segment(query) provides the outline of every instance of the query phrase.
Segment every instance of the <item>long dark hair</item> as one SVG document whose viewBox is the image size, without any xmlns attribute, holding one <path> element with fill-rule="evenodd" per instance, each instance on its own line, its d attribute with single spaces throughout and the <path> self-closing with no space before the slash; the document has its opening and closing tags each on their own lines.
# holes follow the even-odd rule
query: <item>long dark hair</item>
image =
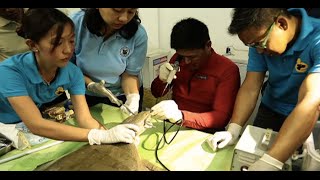
<svg viewBox="0 0 320 180">
<path fill-rule="evenodd" d="M 84 12 L 85 10 L 84 21 L 86 26 L 91 33 L 96 35 L 98 36 L 102 36 L 104 35 L 100 33 L 100 30 L 106 27 L 106 23 L 105 22 L 102 18 L 97 8 L 81 8 Z M 136 13 L 130 22 L 129 22 L 120 29 L 119 28 L 119 33 L 123 38 L 128 39 L 129 39 L 134 36 L 136 32 L 138 29 L 138 27 L 141 22 L 141 20 L 138 15 L 138 10 Z"/>
<path fill-rule="evenodd" d="M 66 15 L 62 12 L 54 8 L 30 8 L 23 16 L 21 25 L 17 30 L 17 34 L 22 37 L 26 39 L 30 39 L 35 42 L 38 43 L 49 31 L 53 26 L 57 26 L 56 31 L 56 38 L 54 43 L 53 44 L 53 48 L 50 50 L 53 51 L 57 47 L 61 38 L 64 28 L 66 24 L 71 24 L 73 30 L 74 28 L 74 24 L 72 20 Z"/>
</svg>

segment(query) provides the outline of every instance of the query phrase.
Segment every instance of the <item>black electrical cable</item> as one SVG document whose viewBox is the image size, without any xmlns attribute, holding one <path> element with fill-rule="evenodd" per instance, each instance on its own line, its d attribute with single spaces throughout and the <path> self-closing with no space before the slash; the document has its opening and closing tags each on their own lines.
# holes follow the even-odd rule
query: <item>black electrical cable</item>
<svg viewBox="0 0 320 180">
<path fill-rule="evenodd" d="M 166 127 L 165 123 L 169 120 L 164 120 L 163 123 L 163 135 L 160 139 L 156 147 L 155 151 L 155 155 L 157 160 L 161 165 L 163 167 L 168 171 L 170 171 L 160 160 L 158 154 L 159 146 L 161 143 L 163 138 L 164 140 L 163 147 L 166 144 L 170 144 L 174 139 L 178 133 L 182 125 L 182 120 L 183 119 L 179 120 L 175 123 L 173 123 L 166 131 Z M 179 125 L 179 127 L 178 129 L 171 140 L 168 143 L 166 136 L 165 137 L 166 133 L 175 125 Z M 170 83 L 169 88 L 167 93 L 170 93 L 172 91 L 173 85 L 171 85 Z M 164 96 L 165 90 L 167 89 L 163 89 L 161 96 L 161 97 Z M 156 105 L 159 102 L 160 98 L 157 98 L 156 101 Z"/>
<path fill-rule="evenodd" d="M 182 125 L 182 120 L 180 120 L 173 124 L 166 130 L 166 126 L 165 124 L 167 120 L 166 120 L 164 121 L 163 122 L 163 135 L 159 141 L 159 142 L 156 147 L 155 154 L 157 160 L 167 171 L 171 171 L 160 161 L 158 154 L 159 145 L 161 144 L 162 139 L 164 139 L 164 143 L 166 144 L 170 144 L 175 138 L 179 131 Z M 168 131 L 175 125 L 176 125 L 179 124 L 179 128 L 178 129 L 171 140 L 168 143 L 166 136 L 165 136 Z"/>
</svg>

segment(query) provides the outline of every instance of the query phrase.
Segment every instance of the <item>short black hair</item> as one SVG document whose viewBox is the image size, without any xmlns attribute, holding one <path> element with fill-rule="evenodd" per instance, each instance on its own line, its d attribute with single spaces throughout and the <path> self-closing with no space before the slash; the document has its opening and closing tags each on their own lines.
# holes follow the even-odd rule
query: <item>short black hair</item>
<svg viewBox="0 0 320 180">
<path fill-rule="evenodd" d="M 188 18 L 182 20 L 175 24 L 172 30 L 171 35 L 171 48 L 176 49 L 174 50 L 181 49 L 200 49 L 204 48 L 206 44 L 210 39 L 209 32 L 207 26 L 202 22 L 196 19 L 192 18 Z"/>
<path fill-rule="evenodd" d="M 285 16 L 290 17 L 290 15 L 286 8 L 234 8 L 233 11 L 232 20 L 230 25 L 229 26 L 228 30 L 229 34 L 233 35 L 238 34 L 244 30 L 250 27 L 258 27 L 256 28 L 264 27 L 268 27 L 274 20 L 274 18 L 280 15 L 284 15 Z"/>
<path fill-rule="evenodd" d="M 53 48 L 50 50 L 53 51 L 58 45 L 60 40 L 64 29 L 66 24 L 70 24 L 74 30 L 74 24 L 72 20 L 66 15 L 62 12 L 61 11 L 54 8 L 29 8 L 27 12 L 24 15 L 22 19 L 21 25 L 17 30 L 17 34 L 22 37 L 26 39 L 30 39 L 35 42 L 37 43 L 49 32 L 52 27 L 57 26 L 56 31 L 56 36 L 57 36 L 54 43 L 53 44 Z"/>
<path fill-rule="evenodd" d="M 103 36 L 100 32 L 100 30 L 107 26 L 106 25 L 105 21 L 102 18 L 100 14 L 98 9 L 94 8 L 80 8 L 84 11 L 85 11 L 84 21 L 86 26 L 91 33 L 96 35 L 99 36 Z M 131 21 L 130 21 L 125 25 L 119 29 L 119 33 L 123 38 L 128 39 L 132 38 L 135 34 L 138 29 L 138 27 L 141 22 L 141 20 L 138 15 L 138 10 Z"/>
</svg>

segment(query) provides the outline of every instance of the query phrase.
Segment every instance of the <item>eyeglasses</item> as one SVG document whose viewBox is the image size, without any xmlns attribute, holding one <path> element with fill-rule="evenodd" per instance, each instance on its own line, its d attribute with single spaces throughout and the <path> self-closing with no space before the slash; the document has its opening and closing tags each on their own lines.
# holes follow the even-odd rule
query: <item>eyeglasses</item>
<svg viewBox="0 0 320 180">
<path fill-rule="evenodd" d="M 261 41 L 249 44 L 245 44 L 246 46 L 256 48 L 266 49 L 267 48 L 267 44 L 266 46 L 268 40 L 269 40 L 270 35 L 274 25 L 275 25 L 275 20 L 270 26 L 266 32 L 267 33 L 264 39 Z"/>
</svg>

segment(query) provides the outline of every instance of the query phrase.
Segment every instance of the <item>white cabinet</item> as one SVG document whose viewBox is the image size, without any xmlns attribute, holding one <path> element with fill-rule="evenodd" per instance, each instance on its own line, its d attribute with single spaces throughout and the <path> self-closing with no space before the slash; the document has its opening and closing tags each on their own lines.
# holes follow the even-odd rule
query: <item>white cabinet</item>
<svg viewBox="0 0 320 180">
<path fill-rule="evenodd" d="M 167 51 L 160 49 L 154 49 L 156 50 L 149 51 L 147 54 L 147 55 L 142 72 L 143 84 L 144 88 L 150 88 L 151 86 L 152 81 L 159 75 L 159 69 L 160 65 L 170 60 L 168 59 L 169 53 L 169 51 Z"/>
</svg>

